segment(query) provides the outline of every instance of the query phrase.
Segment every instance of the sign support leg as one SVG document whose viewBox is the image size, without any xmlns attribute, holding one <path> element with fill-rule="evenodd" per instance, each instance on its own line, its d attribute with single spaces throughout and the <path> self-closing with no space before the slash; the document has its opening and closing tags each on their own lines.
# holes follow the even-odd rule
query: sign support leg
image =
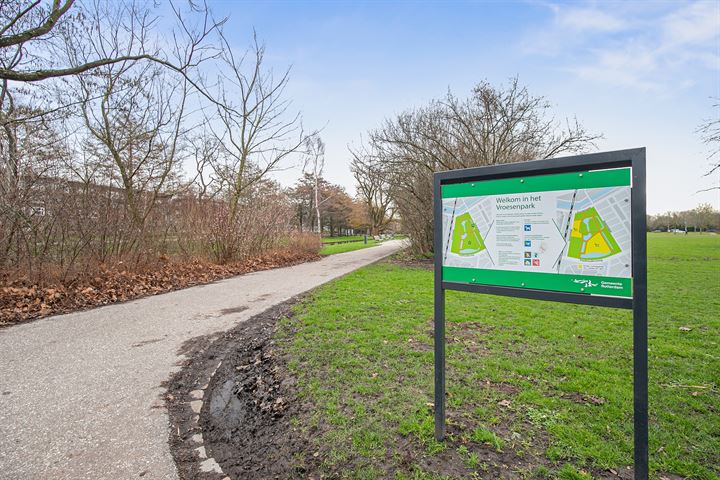
<svg viewBox="0 0 720 480">
<path fill-rule="evenodd" d="M 646 205 L 645 162 L 645 153 L 644 149 L 633 160 L 632 213 L 632 260 L 633 282 L 633 354 L 634 438 L 634 480 L 649 480 L 648 425 L 648 367 L 647 260 Z"/>
<path fill-rule="evenodd" d="M 437 441 L 443 441 L 446 433 L 445 418 L 445 292 L 442 284 L 443 254 L 442 211 L 441 184 L 439 176 L 435 174 L 433 181 L 434 230 L 433 235 L 434 265 L 434 371 L 435 375 L 434 390 L 435 424 L 435 437 Z"/>
<path fill-rule="evenodd" d="M 640 300 L 636 295 L 634 302 L 634 344 L 634 465 L 634 480 L 648 480 L 649 475 L 648 432 L 648 362 L 647 339 L 647 312 L 645 299 Z"/>
<path fill-rule="evenodd" d="M 435 437 L 438 442 L 444 440 L 446 431 L 445 414 L 445 292 L 441 285 L 436 284 L 435 289 L 434 333 L 435 381 L 434 391 L 435 403 Z"/>
</svg>

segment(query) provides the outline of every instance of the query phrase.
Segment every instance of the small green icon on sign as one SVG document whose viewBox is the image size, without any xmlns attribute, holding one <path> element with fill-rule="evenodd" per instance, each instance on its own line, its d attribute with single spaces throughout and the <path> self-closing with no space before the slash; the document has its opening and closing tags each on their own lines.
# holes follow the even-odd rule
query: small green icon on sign
<svg viewBox="0 0 720 480">
<path fill-rule="evenodd" d="M 482 251 L 486 248 L 481 235 L 477 227 L 470 214 L 467 212 L 455 218 L 455 223 L 452 235 L 451 252 L 463 256 L 470 256 Z"/>
</svg>

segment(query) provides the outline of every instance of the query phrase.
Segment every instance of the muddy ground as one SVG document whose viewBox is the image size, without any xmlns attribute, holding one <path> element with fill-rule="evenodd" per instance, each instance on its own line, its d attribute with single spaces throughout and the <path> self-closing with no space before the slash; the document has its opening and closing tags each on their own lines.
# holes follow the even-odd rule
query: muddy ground
<svg viewBox="0 0 720 480">
<path fill-rule="evenodd" d="M 183 353 L 189 357 L 182 370 L 168 382 L 166 401 L 169 410 L 171 426 L 171 447 L 181 479 L 211 479 L 229 477 L 234 479 L 309 478 L 320 460 L 308 448 L 308 432 L 302 433 L 292 425 L 291 418 L 310 414 L 313 406 L 299 401 L 295 381 L 287 370 L 286 361 L 278 352 L 272 339 L 278 319 L 290 315 L 292 305 L 299 301 L 297 297 L 255 316 L 222 335 L 195 339 L 187 344 Z M 196 452 L 197 444 L 192 439 L 197 433 L 202 433 L 206 455 L 215 459 L 224 471 L 223 475 L 201 472 Z M 216 372 L 207 386 L 198 422 L 195 414 L 188 405 L 192 398 L 189 392 L 202 388 L 217 367 Z"/>
</svg>

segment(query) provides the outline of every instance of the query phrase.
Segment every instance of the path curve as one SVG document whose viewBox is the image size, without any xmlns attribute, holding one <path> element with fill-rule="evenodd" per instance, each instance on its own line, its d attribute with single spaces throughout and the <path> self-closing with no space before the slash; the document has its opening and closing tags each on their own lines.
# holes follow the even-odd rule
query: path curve
<svg viewBox="0 0 720 480">
<path fill-rule="evenodd" d="M 403 242 L 396 239 L 371 248 L 330 256 L 316 262 L 253 273 L 209 284 L 86 311 L 51 317 L 0 330 L 0 477 L 11 479 L 175 479 L 177 475 L 168 444 L 168 416 L 162 398 L 162 382 L 179 369 L 178 363 L 185 358 L 178 353 L 184 342 L 192 338 L 225 330 L 278 303 L 393 253 L 401 248 Z"/>
</svg>

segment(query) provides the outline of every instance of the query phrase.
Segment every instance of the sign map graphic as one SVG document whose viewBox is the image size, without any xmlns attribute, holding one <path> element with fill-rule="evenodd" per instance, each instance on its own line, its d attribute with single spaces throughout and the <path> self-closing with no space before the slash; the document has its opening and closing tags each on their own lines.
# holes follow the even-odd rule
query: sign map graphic
<svg viewBox="0 0 720 480">
<path fill-rule="evenodd" d="M 595 208 L 592 207 L 581 212 L 575 213 L 573 221 L 573 226 L 568 249 L 568 256 L 582 260 L 597 260 L 611 256 L 621 252 L 621 249 L 615 240 L 610 230 L 604 222 Z"/>
<path fill-rule="evenodd" d="M 485 245 L 481 235 L 469 212 L 467 212 L 455 218 L 455 225 L 453 229 L 451 252 L 461 256 L 470 256 L 485 250 Z"/>
<path fill-rule="evenodd" d="M 541 288 L 630 297 L 631 277 L 631 221 L 629 168 L 617 170 L 594 181 L 593 172 L 574 174 L 578 189 L 573 187 L 573 179 L 566 174 L 543 175 L 523 183 L 510 183 L 506 180 L 491 180 L 443 187 L 442 211 L 444 280 L 471 283 L 499 284 L 506 286 L 537 284 Z M 556 274 L 553 278 L 535 274 Z M 572 276 L 564 279 L 561 286 L 559 277 Z M 582 188 L 585 184 L 594 188 Z"/>
</svg>

